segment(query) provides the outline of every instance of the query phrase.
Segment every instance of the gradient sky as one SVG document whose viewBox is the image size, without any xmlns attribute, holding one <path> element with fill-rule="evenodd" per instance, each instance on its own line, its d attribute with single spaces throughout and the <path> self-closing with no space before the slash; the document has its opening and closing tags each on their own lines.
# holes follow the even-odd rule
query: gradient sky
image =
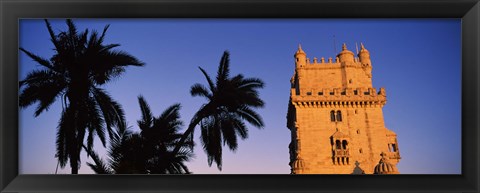
<svg viewBox="0 0 480 193">
<path fill-rule="evenodd" d="M 75 19 L 78 29 L 82 31 L 86 28 L 101 31 L 106 24 L 110 24 L 105 43 L 118 43 L 122 45 L 116 49 L 128 52 L 147 64 L 143 67 L 129 67 L 123 76 L 109 83 L 105 88 L 124 108 L 128 123 L 134 131 L 139 131 L 136 122 L 141 116 L 137 98 L 141 93 L 146 99 L 156 117 L 173 103 L 182 103 L 181 116 L 185 128 L 194 113 L 206 100 L 189 95 L 190 86 L 196 83 L 207 84 L 197 66 L 201 67 L 214 77 L 223 51 L 230 50 L 231 75 L 241 73 L 248 77 L 260 77 L 267 85 L 260 92 L 260 96 L 266 103 L 265 108 L 258 110 L 265 122 L 265 128 L 259 130 L 249 125 L 249 138 L 240 142 L 236 153 L 223 148 L 223 170 L 219 172 L 215 165 L 209 167 L 198 136 L 201 132 L 196 132 L 195 159 L 187 163 L 190 170 L 197 174 L 209 173 L 236 174 L 286 174 L 290 173 L 288 146 L 290 139 L 290 133 L 286 126 L 286 116 L 289 97 L 289 82 L 294 70 L 294 55 L 299 43 L 309 58 L 334 57 L 341 48 L 341 43 L 346 43 L 349 49 L 355 52 L 355 43 L 362 42 L 371 54 L 373 70 L 373 84 L 375 88 L 386 87 L 388 103 L 383 107 L 386 127 L 397 133 L 400 152 L 402 158 L 397 166 L 401 174 L 461 174 L 461 19 L 455 19 L 298 19 Z M 56 128 L 60 116 L 61 104 L 56 101 L 48 111 L 35 118 L 33 114 L 36 105 L 23 109 L 19 112 L 20 138 L 20 174 L 54 174 L 57 162 L 54 157 Z M 49 59 L 54 53 L 44 20 L 20 20 L 19 39 L 21 47 Z M 19 58 L 19 76 L 22 80 L 27 73 L 41 67 L 21 52 Z M 85 162 L 93 162 L 82 152 L 82 162 L 79 173 L 93 173 Z M 56 33 L 67 28 L 64 20 L 50 20 Z M 104 154 L 105 150 L 100 143 L 94 143 L 99 154 Z M 57 173 L 70 173 L 69 164 Z"/>
</svg>

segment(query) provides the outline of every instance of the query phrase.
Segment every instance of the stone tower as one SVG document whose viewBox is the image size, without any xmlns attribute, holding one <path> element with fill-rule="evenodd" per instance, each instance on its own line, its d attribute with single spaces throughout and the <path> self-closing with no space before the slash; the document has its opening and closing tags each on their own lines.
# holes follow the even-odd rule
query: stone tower
<svg viewBox="0 0 480 193">
<path fill-rule="evenodd" d="M 356 55 L 347 49 L 347 44 L 343 44 L 341 52 L 334 58 L 314 58 L 312 63 L 300 46 L 294 55 L 295 61 L 295 70 L 291 82 L 290 100 L 288 105 L 287 126 L 291 132 L 291 142 L 289 146 L 291 173 L 296 174 L 351 174 L 358 173 L 373 174 L 379 160 L 389 160 L 389 164 L 395 168 L 400 159 L 399 151 L 396 134 L 385 127 L 382 108 L 386 103 L 386 92 L 384 88 L 380 88 L 378 92 L 372 85 L 372 68 L 369 51 L 361 44 L 361 48 Z"/>
</svg>

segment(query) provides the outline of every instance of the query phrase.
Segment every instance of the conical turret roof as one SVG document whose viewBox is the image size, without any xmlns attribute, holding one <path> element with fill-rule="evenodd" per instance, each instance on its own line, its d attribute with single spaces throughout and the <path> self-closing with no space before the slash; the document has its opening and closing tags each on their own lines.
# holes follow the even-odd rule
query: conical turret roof
<svg viewBox="0 0 480 193">
<path fill-rule="evenodd" d="M 306 54 L 302 49 L 301 45 L 299 44 L 297 52 L 295 53 L 296 55 L 299 54 L 304 54 L 305 55 Z"/>
</svg>

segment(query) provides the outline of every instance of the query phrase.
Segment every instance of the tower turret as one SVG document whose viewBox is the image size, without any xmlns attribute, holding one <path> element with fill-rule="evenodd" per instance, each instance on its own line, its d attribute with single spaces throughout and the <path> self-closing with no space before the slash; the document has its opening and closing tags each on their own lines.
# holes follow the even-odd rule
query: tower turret
<svg viewBox="0 0 480 193">
<path fill-rule="evenodd" d="M 371 66 L 371 63 L 369 51 L 364 47 L 363 43 L 361 43 L 361 48 L 359 53 L 358 54 L 359 60 L 360 58 L 360 63 L 363 65 Z"/>
<path fill-rule="evenodd" d="M 305 65 L 306 65 L 306 54 L 302 49 L 300 43 L 297 51 L 294 56 L 295 58 L 296 67 L 301 67 Z"/>
<path fill-rule="evenodd" d="M 389 162 L 389 160 L 384 152 L 381 153 L 381 158 L 379 162 L 375 167 L 374 170 L 374 174 L 399 174 L 398 170 L 395 165 Z"/>
<path fill-rule="evenodd" d="M 339 58 L 339 62 L 344 63 L 354 63 L 354 53 L 348 50 L 346 45 L 347 44 L 343 43 L 342 47 L 342 51 L 336 56 Z"/>
</svg>

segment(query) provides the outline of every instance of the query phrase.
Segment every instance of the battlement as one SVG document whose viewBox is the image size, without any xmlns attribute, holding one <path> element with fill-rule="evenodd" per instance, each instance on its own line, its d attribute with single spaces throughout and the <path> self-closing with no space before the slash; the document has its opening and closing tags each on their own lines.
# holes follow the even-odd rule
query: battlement
<svg viewBox="0 0 480 193">
<path fill-rule="evenodd" d="M 300 93 L 297 93 L 295 88 L 291 88 L 291 93 L 292 97 L 295 95 L 300 97 L 305 96 L 332 96 L 336 97 L 341 96 L 376 96 L 378 95 L 386 97 L 386 93 L 385 88 L 379 88 L 381 89 L 377 92 L 375 88 L 343 88 L 335 88 L 331 89 L 327 88 L 319 89 L 300 89 Z"/>
<path fill-rule="evenodd" d="M 297 93 L 296 89 L 292 88 L 291 91 L 291 95 L 292 103 L 303 106 L 317 105 L 323 106 L 338 105 L 343 106 L 354 105 L 352 106 L 365 105 L 378 105 L 382 106 L 386 104 L 386 93 L 385 88 L 382 88 L 377 92 L 375 88 L 348 88 L 344 89 L 340 88 L 328 89 L 330 88 L 318 89 L 304 89 Z"/>
<path fill-rule="evenodd" d="M 313 62 L 308 58 L 306 53 L 302 49 L 300 45 L 297 51 L 294 56 L 296 64 L 296 68 L 302 68 L 307 67 L 312 64 L 337 64 L 335 65 L 342 64 L 354 64 L 360 66 L 366 67 L 371 66 L 370 53 L 365 48 L 362 43 L 360 51 L 359 52 L 357 47 L 357 53 L 355 54 L 351 51 L 347 49 L 346 44 L 343 44 L 342 51 L 337 54 L 335 58 L 330 57 L 328 58 L 323 57 L 319 58 L 315 57 L 313 58 Z"/>
<path fill-rule="evenodd" d="M 371 66 L 365 66 L 361 64 L 358 58 L 355 58 L 353 63 L 343 63 L 339 62 L 338 57 L 334 62 L 331 57 L 327 59 L 329 60 L 325 62 L 325 58 L 322 57 L 319 61 L 316 57 L 312 62 L 308 57 L 306 60 L 306 64 L 304 65 L 297 66 L 297 68 L 304 69 L 332 69 L 346 67 L 351 67 L 359 69 L 371 68 Z"/>
<path fill-rule="evenodd" d="M 319 60 L 316 56 L 315 58 L 314 56 L 313 61 L 310 58 L 306 58 L 306 64 L 334 64 L 338 65 L 341 64 L 339 57 L 337 57 L 334 59 L 331 57 L 327 58 L 323 57 L 322 56 Z M 354 57 L 354 63 L 356 63 L 360 64 L 360 59 L 358 57 Z"/>
</svg>

